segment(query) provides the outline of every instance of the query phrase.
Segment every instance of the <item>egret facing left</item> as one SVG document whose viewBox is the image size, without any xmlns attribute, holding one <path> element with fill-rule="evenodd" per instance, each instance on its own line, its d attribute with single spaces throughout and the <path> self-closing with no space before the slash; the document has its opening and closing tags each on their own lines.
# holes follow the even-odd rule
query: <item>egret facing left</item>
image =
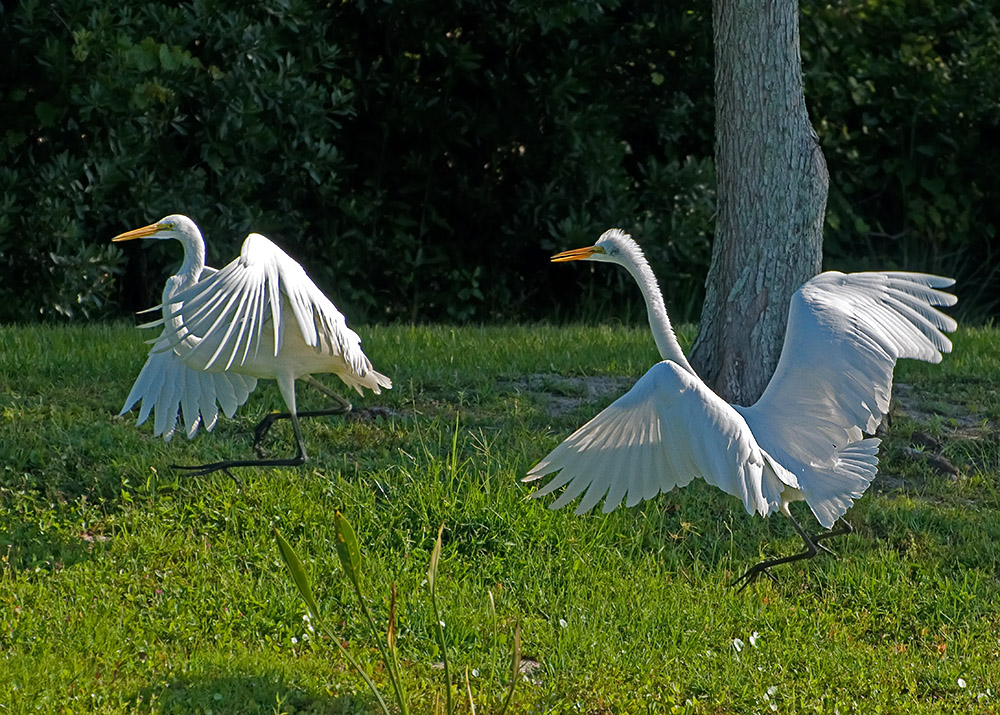
<svg viewBox="0 0 1000 715">
<path fill-rule="evenodd" d="M 311 375 L 332 372 L 361 395 L 366 387 L 376 394 L 392 386 L 391 379 L 376 371 L 361 349 L 359 336 L 348 328 L 344 317 L 294 260 L 267 238 L 254 232 L 245 239 L 239 257 L 220 270 L 205 265 L 205 243 L 196 224 L 184 215 L 170 215 L 155 223 L 115 236 L 115 242 L 144 238 L 179 240 L 185 254 L 179 271 L 165 282 L 161 304 L 148 311 L 161 310 L 161 318 L 139 327 L 163 327 L 120 413 L 124 414 L 141 401 L 138 424 L 142 424 L 154 410 L 154 434 L 172 438 L 180 412 L 189 438 L 193 438 L 201 424 L 210 431 L 217 421 L 220 408 L 228 418 L 244 403 L 260 378 L 275 379 L 289 412 L 268 414 L 255 428 L 255 449 L 276 419 L 291 419 L 297 450 L 292 458 L 276 459 L 230 460 L 195 466 L 174 466 L 198 475 L 243 466 L 297 466 L 308 460 L 298 418 L 342 414 L 351 410 L 350 402 L 328 390 Z M 337 402 L 336 408 L 297 412 L 295 382 L 304 378 Z"/>
</svg>

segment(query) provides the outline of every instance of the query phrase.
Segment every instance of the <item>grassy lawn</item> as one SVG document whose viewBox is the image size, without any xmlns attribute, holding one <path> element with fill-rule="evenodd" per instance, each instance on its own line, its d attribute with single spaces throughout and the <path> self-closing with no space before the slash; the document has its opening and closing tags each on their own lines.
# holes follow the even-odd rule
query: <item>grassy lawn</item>
<svg viewBox="0 0 1000 715">
<path fill-rule="evenodd" d="M 1000 389 L 1000 333 L 992 329 L 962 329 L 942 366 L 906 363 L 897 370 L 898 402 L 882 452 L 881 477 L 848 515 L 857 532 L 830 545 L 841 554 L 779 568 L 780 585 L 765 580 L 737 594 L 726 583 L 760 558 L 795 552 L 801 544 L 787 520 L 749 518 L 738 501 L 701 482 L 610 515 L 550 511 L 518 480 L 535 461 L 624 390 L 658 358 L 645 327 L 361 328 L 366 353 L 396 384 L 382 396 L 354 400 L 358 419 L 327 418 L 303 422 L 312 462 L 300 469 L 243 469 L 241 489 L 224 475 L 180 477 L 167 467 L 250 455 L 251 427 L 268 411 L 283 406 L 274 383 L 263 382 L 234 420 L 221 419 L 215 432 L 165 443 L 117 413 L 144 359 L 146 336 L 128 325 L 0 328 L 0 712 L 375 713 L 375 701 L 332 644 L 306 629 L 305 609 L 279 555 L 270 527 L 278 526 L 309 568 L 320 607 L 347 649 L 385 686 L 379 653 L 334 552 L 333 515 L 339 508 L 351 521 L 363 546 L 366 593 L 377 616 L 384 619 L 395 582 L 401 663 L 414 713 L 432 712 L 444 689 L 425 574 L 438 527 L 446 524 L 437 585 L 454 674 L 469 666 L 477 713 L 496 712 L 506 682 L 512 632 L 521 621 L 526 674 L 510 711 L 521 713 L 987 713 L 1000 711 Z M 290 428 L 281 423 L 268 439 L 271 455 L 291 453 Z M 326 399 L 307 386 L 299 388 L 300 409 L 320 408 Z"/>
</svg>

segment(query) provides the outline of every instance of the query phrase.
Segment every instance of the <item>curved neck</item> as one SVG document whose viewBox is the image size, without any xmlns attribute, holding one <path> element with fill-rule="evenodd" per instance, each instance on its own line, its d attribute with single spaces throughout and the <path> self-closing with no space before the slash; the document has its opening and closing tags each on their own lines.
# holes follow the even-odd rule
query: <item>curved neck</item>
<svg viewBox="0 0 1000 715">
<path fill-rule="evenodd" d="M 195 229 L 194 233 L 185 232 L 178 239 L 184 247 L 184 259 L 177 273 L 184 286 L 191 285 L 198 281 L 205 266 L 205 246 L 204 241 L 199 231 Z"/>
<path fill-rule="evenodd" d="M 195 228 L 193 232 L 185 231 L 176 237 L 184 247 L 184 257 L 181 265 L 176 274 L 167 280 L 162 295 L 162 312 L 165 325 L 178 333 L 186 336 L 182 344 L 188 348 L 196 346 L 200 339 L 190 334 L 183 325 L 183 319 L 179 313 L 182 303 L 172 301 L 173 296 L 198 282 L 205 267 L 205 245 L 200 232 Z"/>
<path fill-rule="evenodd" d="M 675 362 L 691 373 L 696 374 L 684 354 L 672 328 L 658 284 L 650 266 L 641 252 L 631 256 L 632 260 L 622 263 L 639 285 L 646 304 L 649 323 L 659 352 L 662 358 Z"/>
</svg>

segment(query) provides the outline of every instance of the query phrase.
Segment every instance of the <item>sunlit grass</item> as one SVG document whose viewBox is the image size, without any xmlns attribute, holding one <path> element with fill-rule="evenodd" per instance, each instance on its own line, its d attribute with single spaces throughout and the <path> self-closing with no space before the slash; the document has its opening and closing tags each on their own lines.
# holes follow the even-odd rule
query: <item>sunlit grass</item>
<svg viewBox="0 0 1000 715">
<path fill-rule="evenodd" d="M 615 390 L 592 393 L 578 377 L 636 378 L 658 358 L 646 329 L 620 327 L 360 328 L 368 355 L 396 384 L 379 398 L 354 399 L 356 409 L 387 406 L 390 415 L 368 420 L 321 419 L 303 424 L 312 461 L 304 469 L 242 470 L 243 489 L 223 475 L 192 479 L 170 472 L 168 465 L 249 455 L 252 425 L 282 402 L 274 385 L 264 382 L 235 420 L 221 421 L 215 432 L 165 443 L 116 414 L 144 358 L 143 336 L 128 325 L 80 327 L 0 327 L 0 712 L 376 712 L 372 695 L 332 647 L 316 647 L 271 532 L 276 525 L 306 563 L 324 614 L 384 692 L 387 683 L 378 652 L 334 551 L 334 512 L 339 509 L 352 521 L 365 554 L 366 588 L 375 617 L 386 619 L 391 584 L 396 583 L 400 668 L 416 712 L 430 712 L 444 682 L 425 577 L 439 524 L 446 524 L 437 588 L 453 674 L 470 670 L 479 713 L 499 707 L 486 701 L 507 675 L 513 626 L 521 620 L 524 659 L 538 663 L 516 693 L 512 712 L 871 713 L 993 712 L 999 709 L 1000 569 L 1000 449 L 994 425 L 1000 416 L 1000 335 L 993 329 L 965 329 L 956 337 L 956 350 L 941 365 L 905 364 L 896 375 L 904 390 L 882 453 L 882 476 L 849 515 L 858 532 L 833 544 L 841 559 L 821 558 L 779 570 L 781 585 L 764 583 L 736 594 L 725 584 L 761 556 L 789 553 L 800 545 L 785 521 L 750 518 L 737 501 L 699 481 L 633 509 L 576 517 L 571 510 L 548 511 L 519 480 L 530 465 L 615 396 Z M 291 451 L 289 428 L 282 424 L 268 439 L 271 454 Z M 936 471 L 919 450 L 937 452 L 960 470 L 957 476 Z M 299 408 L 322 407 L 324 397 L 303 386 Z M 939 450 L 913 446 L 920 431 L 940 441 Z"/>
</svg>

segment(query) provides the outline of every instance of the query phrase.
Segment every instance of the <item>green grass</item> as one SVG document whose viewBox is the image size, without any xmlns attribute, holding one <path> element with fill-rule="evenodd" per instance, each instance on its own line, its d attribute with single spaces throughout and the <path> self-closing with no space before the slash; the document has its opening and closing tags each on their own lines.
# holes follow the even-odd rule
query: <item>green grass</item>
<svg viewBox="0 0 1000 715">
<path fill-rule="evenodd" d="M 362 544 L 366 592 L 383 623 L 395 581 L 401 670 L 416 713 L 431 712 L 444 690 L 425 575 L 439 524 L 446 525 L 437 585 L 453 674 L 472 667 L 477 712 L 496 711 L 506 678 L 513 627 L 521 620 L 524 657 L 539 664 L 517 691 L 512 712 L 595 713 L 984 713 L 1000 711 L 1000 488 L 1000 440 L 1000 332 L 964 328 L 943 365 L 904 364 L 897 372 L 902 397 L 883 447 L 881 477 L 848 515 L 858 532 L 833 544 L 841 559 L 824 557 L 778 569 L 781 585 L 762 582 L 738 594 L 725 584 L 758 558 L 794 552 L 800 543 L 786 520 L 750 518 L 737 501 L 699 481 L 634 508 L 577 517 L 570 510 L 548 511 L 518 479 L 538 459 L 657 360 L 646 329 L 616 327 L 362 328 L 367 354 L 396 384 L 384 396 L 355 399 L 355 407 L 386 406 L 392 415 L 372 420 L 319 419 L 303 423 L 312 461 L 301 469 L 242 470 L 243 489 L 223 475 L 188 479 L 166 466 L 250 455 L 250 428 L 269 410 L 282 407 L 275 385 L 265 381 L 234 420 L 221 420 L 215 432 L 165 443 L 117 413 L 144 358 L 143 335 L 127 325 L 82 327 L 1 327 L 0 342 L 0 712 L 333 713 L 375 712 L 375 701 L 332 646 L 307 633 L 303 605 L 282 561 L 270 527 L 278 527 L 308 566 L 321 610 L 352 654 L 386 687 L 377 649 L 334 552 L 334 512 L 339 509 L 350 519 Z M 940 440 L 939 453 L 961 470 L 958 476 L 942 474 L 910 447 L 920 431 Z M 268 440 L 273 455 L 291 451 L 289 426 L 280 425 Z M 321 407 L 324 397 L 301 386 L 300 409 Z"/>
</svg>

